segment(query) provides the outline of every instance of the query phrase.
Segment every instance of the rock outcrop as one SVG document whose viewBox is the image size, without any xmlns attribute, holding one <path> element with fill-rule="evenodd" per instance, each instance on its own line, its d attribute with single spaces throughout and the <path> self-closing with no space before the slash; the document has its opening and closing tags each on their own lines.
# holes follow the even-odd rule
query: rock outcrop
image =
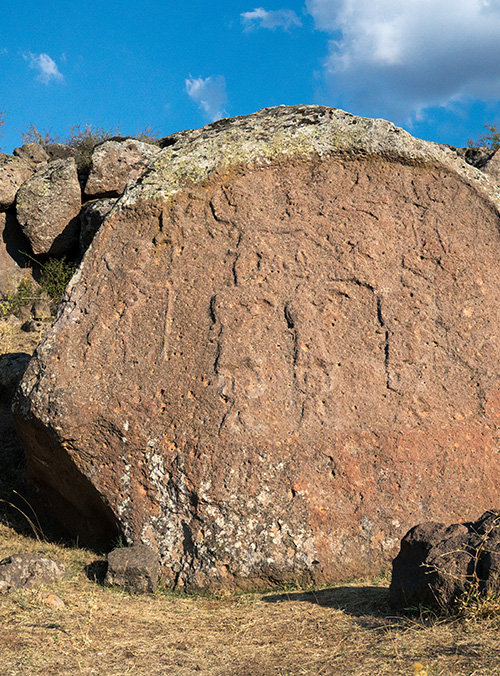
<svg viewBox="0 0 500 676">
<path fill-rule="evenodd" d="M 20 187 L 32 174 L 34 170 L 31 165 L 20 158 L 0 153 L 0 211 L 4 211 L 14 204 L 17 192 Z"/>
<path fill-rule="evenodd" d="M 159 147 L 133 139 L 128 139 L 123 141 L 109 140 L 97 146 L 93 153 L 90 173 L 85 186 L 85 194 L 89 197 L 116 197 L 122 194 L 129 181 L 135 182 L 144 173 L 148 166 L 160 150 Z"/>
<path fill-rule="evenodd" d="M 217 589 L 261 587 L 293 581 L 322 583 L 375 573 L 389 564 L 407 528 L 420 521 L 465 519 L 496 502 L 500 477 L 500 355 L 496 339 L 500 317 L 499 187 L 449 149 L 418 140 L 383 120 L 367 120 L 325 107 L 275 108 L 172 136 L 136 186 L 128 189 L 105 220 L 72 283 L 57 320 L 33 358 L 18 390 L 15 421 L 26 450 L 30 479 L 75 536 L 111 541 L 121 533 L 130 544 L 146 544 L 159 553 L 167 585 Z"/>
<path fill-rule="evenodd" d="M 11 592 L 20 589 L 31 589 L 38 586 L 51 584 L 60 580 L 64 575 L 66 571 L 65 566 L 60 563 L 35 554 L 16 554 L 0 561 L 0 594 Z"/>
<path fill-rule="evenodd" d="M 50 159 L 50 157 L 40 144 L 34 143 L 27 143 L 13 150 L 13 155 L 21 159 L 35 168 L 46 164 Z"/>
<path fill-rule="evenodd" d="M 441 523 L 426 523 L 417 525 L 408 532 L 402 540 L 400 552 L 393 562 L 393 570 L 390 589 L 391 602 L 398 607 L 408 607 L 420 605 L 451 610 L 468 596 L 478 599 L 480 595 L 485 593 L 496 594 L 500 593 L 500 510 L 489 510 L 473 523 L 454 524 L 447 527 Z"/>
<path fill-rule="evenodd" d="M 30 244 L 35 255 L 43 254 L 62 255 L 77 244 L 79 232 L 79 215 L 81 207 L 81 191 L 75 161 L 70 158 L 55 160 L 37 170 L 34 175 L 21 186 L 16 196 L 16 210 L 17 218 Z"/>
</svg>

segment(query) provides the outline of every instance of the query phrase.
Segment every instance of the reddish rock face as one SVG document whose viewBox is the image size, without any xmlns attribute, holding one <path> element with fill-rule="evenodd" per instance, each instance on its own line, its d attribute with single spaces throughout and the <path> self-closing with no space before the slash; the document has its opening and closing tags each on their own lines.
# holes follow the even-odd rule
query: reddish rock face
<svg viewBox="0 0 500 676">
<path fill-rule="evenodd" d="M 452 165 L 409 161 L 404 157 L 335 152 L 326 155 L 283 156 L 215 171 L 204 182 L 190 182 L 169 197 L 140 188 L 107 218 L 87 254 L 66 306 L 30 365 L 19 392 L 16 420 L 27 451 L 30 477 L 46 494 L 74 534 L 108 537 L 121 531 L 130 542 L 147 544 L 159 553 L 170 585 L 216 589 L 263 587 L 292 580 L 323 583 L 381 571 L 396 553 L 401 536 L 418 521 L 464 519 L 496 503 L 500 478 L 500 359 L 497 337 L 500 315 L 500 222 L 495 205 Z"/>
</svg>

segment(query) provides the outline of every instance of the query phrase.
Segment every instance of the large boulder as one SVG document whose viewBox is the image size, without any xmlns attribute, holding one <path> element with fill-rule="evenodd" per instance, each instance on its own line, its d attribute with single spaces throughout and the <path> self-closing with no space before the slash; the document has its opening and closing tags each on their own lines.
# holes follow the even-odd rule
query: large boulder
<svg viewBox="0 0 500 676">
<path fill-rule="evenodd" d="M 21 186 L 17 194 L 16 203 L 16 211 L 18 220 L 31 245 L 34 254 L 64 255 L 77 245 L 80 224 L 79 215 L 81 204 L 81 190 L 74 158 L 55 160 L 37 170 L 33 176 Z"/>
<path fill-rule="evenodd" d="M 20 158 L 5 154 L 0 152 L 0 211 L 4 211 L 14 204 L 16 198 L 16 194 L 21 185 L 32 175 L 34 170 L 31 165 Z"/>
<path fill-rule="evenodd" d="M 321 106 L 270 109 L 174 136 L 138 184 L 125 193 L 103 223 L 74 278 L 57 319 L 32 360 L 18 390 L 14 417 L 26 450 L 30 480 L 73 534 L 95 541 L 124 537 L 129 544 L 146 544 L 160 554 L 166 584 L 217 589 L 261 587 L 293 581 L 322 583 L 375 573 L 388 566 L 403 535 L 415 522 L 464 519 L 496 502 L 500 480 L 500 358 L 497 337 L 500 315 L 500 192 L 486 176 L 447 149 L 415 139 L 386 121 L 364 119 Z"/>
<path fill-rule="evenodd" d="M 500 510 L 488 510 L 476 522 L 455 524 L 448 527 L 440 523 L 426 523 L 415 526 L 402 538 L 400 551 L 394 560 L 390 591 L 391 602 L 398 607 L 423 606 L 452 610 L 461 602 L 466 602 L 467 597 L 478 599 L 481 594 L 500 594 Z"/>
<path fill-rule="evenodd" d="M 160 147 L 133 139 L 109 140 L 96 147 L 93 153 L 90 173 L 85 186 L 85 192 L 88 197 L 120 196 L 129 182 L 135 182 L 144 173 L 148 166 L 160 151 Z"/>
</svg>

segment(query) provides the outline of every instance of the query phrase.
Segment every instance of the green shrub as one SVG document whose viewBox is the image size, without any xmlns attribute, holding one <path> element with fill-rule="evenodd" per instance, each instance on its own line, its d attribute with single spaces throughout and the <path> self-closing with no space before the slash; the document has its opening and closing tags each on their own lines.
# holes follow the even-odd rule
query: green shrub
<svg viewBox="0 0 500 676">
<path fill-rule="evenodd" d="M 76 267 L 74 263 L 67 262 L 65 257 L 62 258 L 51 258 L 45 263 L 40 263 L 41 273 L 39 284 L 41 292 L 45 292 L 53 302 L 58 306 L 65 290 L 75 271 Z"/>
<path fill-rule="evenodd" d="M 486 124 L 484 125 L 487 131 L 487 133 L 480 135 L 476 141 L 469 139 L 467 143 L 469 147 L 486 147 L 490 149 L 495 151 L 500 148 L 500 129 L 496 123 L 491 124 Z"/>
<path fill-rule="evenodd" d="M 50 258 L 45 262 L 41 262 L 26 254 L 35 263 L 40 272 L 40 277 L 38 283 L 30 277 L 24 277 L 16 288 L 11 291 L 4 300 L 0 301 L 0 317 L 16 314 L 21 308 L 31 306 L 35 301 L 44 296 L 50 299 L 54 312 L 61 300 L 66 287 L 75 272 L 76 266 L 64 258 Z"/>
<path fill-rule="evenodd" d="M 9 292 L 6 298 L 0 302 L 0 317 L 2 317 L 14 314 L 19 311 L 21 307 L 31 305 L 37 298 L 41 294 L 38 286 L 31 277 L 23 277 L 23 278 L 17 287 Z"/>
</svg>

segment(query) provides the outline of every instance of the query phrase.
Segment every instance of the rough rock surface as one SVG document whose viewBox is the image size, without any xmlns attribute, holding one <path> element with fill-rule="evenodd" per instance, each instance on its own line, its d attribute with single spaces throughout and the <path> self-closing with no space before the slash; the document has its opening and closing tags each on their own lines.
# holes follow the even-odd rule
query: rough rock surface
<svg viewBox="0 0 500 676">
<path fill-rule="evenodd" d="M 16 201 L 16 211 L 18 220 L 36 255 L 40 254 L 63 255 L 78 242 L 79 227 L 80 223 L 78 216 L 81 208 L 81 191 L 74 158 L 54 160 L 45 167 L 40 168 L 18 191 Z"/>
<path fill-rule="evenodd" d="M 74 158 L 77 154 L 76 149 L 72 147 L 65 144 L 59 143 L 49 143 L 44 146 L 46 152 L 49 156 L 51 160 L 63 159 Z"/>
<path fill-rule="evenodd" d="M 136 186 L 126 192 L 95 237 L 56 321 L 31 362 L 18 391 L 15 420 L 26 449 L 30 477 L 73 533 L 93 539 L 124 535 L 129 543 L 147 544 L 159 553 L 168 585 L 212 588 L 263 587 L 292 580 L 321 583 L 374 573 L 388 565 L 410 525 L 423 521 L 465 519 L 495 503 L 500 477 L 500 356 L 496 338 L 500 319 L 499 188 L 448 149 L 415 139 L 386 121 L 362 119 L 328 107 L 278 107 L 176 135 Z"/>
<path fill-rule="evenodd" d="M 29 244 L 23 235 L 19 225 L 16 220 L 15 215 L 8 212 L 0 212 L 0 300 L 15 290 L 18 286 L 22 278 L 31 274 L 31 271 L 24 267 L 24 259 L 20 251 L 29 251 Z"/>
<path fill-rule="evenodd" d="M 83 205 L 80 215 L 81 222 L 80 235 L 80 251 L 82 254 L 87 250 L 95 235 L 101 226 L 104 219 L 111 210 L 117 200 L 116 198 L 105 198 L 103 199 L 90 201 Z"/>
<path fill-rule="evenodd" d="M 119 196 L 124 190 L 127 183 L 136 181 L 144 172 L 147 167 L 160 151 L 159 147 L 132 139 L 121 141 L 110 140 L 103 143 L 94 149 L 90 173 L 85 188 L 86 195 L 90 197 Z"/>
<path fill-rule="evenodd" d="M 42 146 L 36 143 L 28 143 L 14 149 L 13 154 L 14 156 L 18 157 L 34 167 L 46 164 L 50 158 Z"/>
<path fill-rule="evenodd" d="M 5 593 L 22 588 L 32 588 L 37 586 L 51 584 L 60 580 L 65 575 L 65 566 L 58 562 L 51 560 L 39 555 L 23 554 L 10 556 L 0 562 L 0 594 Z"/>
<path fill-rule="evenodd" d="M 4 153 L 0 153 L 0 211 L 4 211 L 12 205 L 16 198 L 16 194 L 21 185 L 33 174 L 33 169 L 28 163 L 21 159 Z"/>
<path fill-rule="evenodd" d="M 400 552 L 393 562 L 393 571 L 390 589 L 390 595 L 393 605 L 400 607 L 421 605 L 451 608 L 463 597 L 464 593 L 500 592 L 500 510 L 488 510 L 474 523 L 454 524 L 448 527 L 441 523 L 426 523 L 415 526 L 402 539 Z"/>
<path fill-rule="evenodd" d="M 500 149 L 483 165 L 482 169 L 489 177 L 497 183 L 500 184 Z"/>
<path fill-rule="evenodd" d="M 136 545 L 131 547 L 114 548 L 108 555 L 108 567 L 104 583 L 107 586 L 118 586 L 123 587 L 129 591 L 139 593 L 151 593 L 156 590 L 159 572 L 159 561 L 157 553 L 147 546 L 143 545 Z"/>
</svg>

